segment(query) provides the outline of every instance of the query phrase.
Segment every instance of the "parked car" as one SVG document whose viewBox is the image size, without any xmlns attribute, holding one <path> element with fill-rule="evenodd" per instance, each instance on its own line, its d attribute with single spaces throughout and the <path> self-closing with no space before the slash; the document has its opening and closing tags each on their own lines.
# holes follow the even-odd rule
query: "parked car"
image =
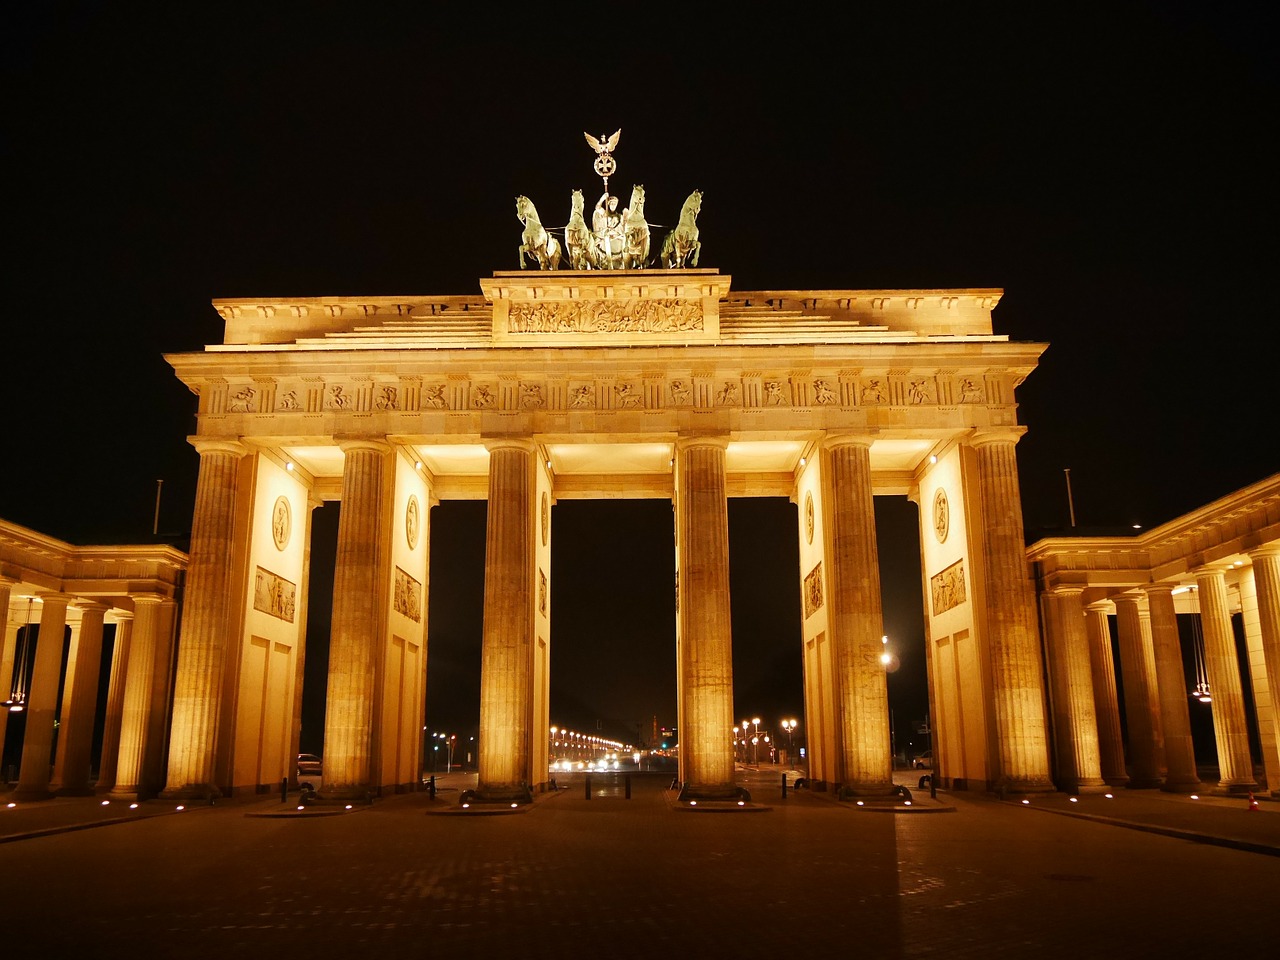
<svg viewBox="0 0 1280 960">
<path fill-rule="evenodd" d="M 322 762 L 319 756 L 312 754 L 299 754 L 297 758 L 297 776 L 302 777 L 313 776 L 317 777 L 321 776 L 322 770 Z"/>
<path fill-rule="evenodd" d="M 918 769 L 931 769 L 933 765 L 931 751 L 926 751 L 913 759 L 912 764 L 913 768 Z"/>
</svg>

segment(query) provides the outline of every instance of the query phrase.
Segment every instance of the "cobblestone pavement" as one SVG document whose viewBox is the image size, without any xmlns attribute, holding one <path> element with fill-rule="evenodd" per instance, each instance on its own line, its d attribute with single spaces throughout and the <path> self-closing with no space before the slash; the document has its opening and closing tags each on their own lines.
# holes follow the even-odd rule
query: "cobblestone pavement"
<svg viewBox="0 0 1280 960">
<path fill-rule="evenodd" d="M 663 778 L 635 778 L 630 802 L 606 788 L 587 800 L 577 779 L 512 816 L 431 816 L 456 802 L 456 783 L 431 802 L 425 794 L 404 795 L 337 815 L 262 816 L 294 809 L 267 802 L 174 810 L 152 803 L 137 822 L 45 835 L 0 844 L 0 912 L 6 957 L 37 949 L 46 956 L 223 958 L 245 950 L 310 954 L 376 948 L 393 957 L 468 957 L 515 950 L 524 959 L 595 954 L 623 958 L 690 952 L 711 957 L 756 958 L 832 953 L 870 957 L 1161 956 L 1212 948 L 1267 951 L 1274 942 L 1280 858 L 1040 812 L 1070 802 L 1060 797 L 1026 806 L 963 795 L 943 797 L 954 810 L 938 816 L 868 813 L 806 791 L 756 797 L 770 809 L 755 815 L 675 813 Z M 1280 820 L 1273 804 L 1248 822 L 1265 836 Z"/>
</svg>

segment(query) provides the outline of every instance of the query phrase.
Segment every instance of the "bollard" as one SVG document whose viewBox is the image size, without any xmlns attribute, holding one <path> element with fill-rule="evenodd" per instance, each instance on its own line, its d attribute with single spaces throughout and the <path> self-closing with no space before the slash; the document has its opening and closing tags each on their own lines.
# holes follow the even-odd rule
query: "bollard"
<svg viewBox="0 0 1280 960">
<path fill-rule="evenodd" d="M 782 798 L 786 800 L 787 794 L 787 778 L 786 773 L 782 773 Z"/>
<path fill-rule="evenodd" d="M 591 775 L 587 773 L 584 779 L 585 799 L 590 801 L 591 797 Z"/>
<path fill-rule="evenodd" d="M 631 799 L 631 779 L 629 773 L 624 776 L 624 797 L 627 801 Z"/>
<path fill-rule="evenodd" d="M 429 799 L 433 802 L 436 798 L 436 779 L 434 775 L 429 778 L 428 785 Z"/>
<path fill-rule="evenodd" d="M 281 803 L 288 803 L 288 778 L 282 778 L 281 785 Z"/>
</svg>

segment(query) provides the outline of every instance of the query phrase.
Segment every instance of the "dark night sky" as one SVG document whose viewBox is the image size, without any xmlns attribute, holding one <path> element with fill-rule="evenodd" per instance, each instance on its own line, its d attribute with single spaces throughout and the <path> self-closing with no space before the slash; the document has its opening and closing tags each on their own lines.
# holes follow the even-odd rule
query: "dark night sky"
<svg viewBox="0 0 1280 960">
<path fill-rule="evenodd" d="M 734 277 L 734 288 L 1004 287 L 996 332 L 1052 345 L 1020 392 L 1022 492 L 1030 539 L 1066 525 L 1063 469 L 1070 466 L 1079 523 L 1105 529 L 1154 525 L 1280 470 L 1274 421 L 1274 310 L 1260 281 L 1274 272 L 1275 156 L 1263 146 L 1277 116 L 1275 62 L 1258 4 L 1118 3 L 1045 12 L 1025 5 L 907 7 L 899 19 L 740 10 L 706 17 L 663 5 L 462 11 L 370 16 L 311 4 L 147 8 L 80 2 L 21 12 L 4 30 L 6 292 L 0 401 L 8 441 L 0 474 L 0 516 L 76 543 L 148 540 L 157 477 L 166 480 L 161 530 L 180 536 L 189 526 L 194 490 L 194 401 L 161 357 L 221 340 L 211 297 L 367 294 L 476 294 L 478 277 L 516 266 L 515 194 L 531 196 L 551 223 L 567 213 L 568 191 L 596 183 L 581 132 L 623 131 L 616 184 L 645 183 L 651 221 L 671 223 L 689 190 L 703 189 L 703 263 Z M 560 505 L 555 521 L 553 708 L 568 723 L 674 718 L 668 503 Z M 800 711 L 794 507 L 756 501 L 732 505 L 736 710 L 763 714 Z M 431 724 L 462 726 L 473 712 L 484 505 L 452 503 L 434 511 L 431 674 Z M 902 711 L 919 712 L 919 569 L 912 569 L 914 507 L 886 500 L 881 528 L 888 633 L 902 640 L 903 668 L 890 691 Z M 633 555 L 617 559 L 618 527 L 636 536 Z"/>
</svg>

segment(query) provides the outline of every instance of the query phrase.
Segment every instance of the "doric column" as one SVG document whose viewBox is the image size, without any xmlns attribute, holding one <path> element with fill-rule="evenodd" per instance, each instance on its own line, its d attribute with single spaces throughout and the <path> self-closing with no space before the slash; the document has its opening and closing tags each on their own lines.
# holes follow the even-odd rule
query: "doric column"
<svg viewBox="0 0 1280 960">
<path fill-rule="evenodd" d="M 1140 627 L 1142 632 L 1142 647 L 1147 660 L 1147 675 L 1152 678 L 1153 686 L 1150 705 L 1153 740 L 1155 751 L 1155 765 L 1158 775 L 1163 779 L 1167 773 L 1163 729 L 1159 704 L 1158 677 L 1156 670 L 1149 609 L 1145 603 L 1140 602 L 1138 606 Z"/>
<path fill-rule="evenodd" d="M 75 659 L 68 664 L 67 688 L 64 692 L 63 719 L 59 731 L 55 779 L 59 795 L 80 796 L 91 795 L 90 774 L 92 736 L 96 710 L 102 645 L 104 616 L 108 609 L 103 603 L 77 602 L 81 615 Z"/>
<path fill-rule="evenodd" d="M 45 799 L 53 794 L 49 791 L 56 712 L 68 605 L 73 598 L 64 594 L 48 593 L 40 595 L 42 606 L 33 671 L 26 711 L 26 722 L 18 784 L 12 796 L 17 800 Z"/>
<path fill-rule="evenodd" d="M 728 518 L 725 467 L 726 440 L 718 437 L 682 438 L 676 443 L 675 492 L 680 664 L 682 799 L 725 797 L 734 794 L 733 749 L 729 731 L 732 725 L 732 648 L 728 554 Z"/>
<path fill-rule="evenodd" d="M 152 706 L 148 717 L 147 750 L 145 755 L 141 781 L 146 787 L 148 796 L 160 793 L 166 785 L 166 749 L 170 718 L 168 708 L 174 671 L 174 646 L 177 609 L 176 600 L 166 598 L 161 601 L 157 616 L 150 702 Z"/>
<path fill-rule="evenodd" d="M 1167 772 L 1162 789 L 1171 792 L 1193 792 L 1199 784 L 1189 719 L 1186 684 L 1171 584 L 1160 583 L 1145 588 L 1150 614 L 1150 629 Z"/>
<path fill-rule="evenodd" d="M 134 603 L 134 625 L 131 633 L 115 779 L 110 795 L 119 799 L 148 799 L 154 795 L 158 785 L 145 783 L 144 772 L 148 753 L 156 748 L 147 740 L 151 729 L 151 713 L 153 709 L 165 709 L 163 704 L 157 706 L 152 700 L 160 606 L 164 598 L 156 593 L 131 596 Z"/>
<path fill-rule="evenodd" d="M 1151 661 L 1144 648 L 1141 612 L 1139 608 L 1140 595 L 1134 591 L 1115 598 L 1124 699 L 1124 707 L 1128 736 L 1128 755 L 1132 769 L 1128 787 L 1133 789 L 1158 787 L 1160 783 L 1157 762 L 1155 735 L 1152 722 L 1154 704 L 1158 695 L 1154 673 L 1149 668 Z"/>
<path fill-rule="evenodd" d="M 978 480 L 982 513 L 982 551 L 986 582 L 984 594 L 986 636 L 992 682 L 992 698 L 998 754 L 994 767 L 1001 787 L 1016 792 L 1054 790 L 1050 777 L 1041 664 L 1034 595 L 1026 560 L 1015 447 L 1018 434 L 1014 429 L 978 433 L 971 442 L 976 452 Z"/>
<path fill-rule="evenodd" d="M 105 715 L 103 740 L 99 766 L 99 774 L 95 789 L 100 792 L 112 789 L 116 782 L 120 737 L 133 614 L 116 610 L 115 615 L 115 629 Z"/>
<path fill-rule="evenodd" d="M 1100 754 L 1090 664 L 1089 647 L 1082 601 L 1083 588 L 1057 587 L 1046 595 L 1049 610 L 1046 622 L 1056 748 L 1060 789 L 1071 793 L 1099 792 L 1104 786 L 1101 771 Z"/>
<path fill-rule="evenodd" d="M 372 792 L 372 726 L 375 685 L 382 628 L 385 621 L 386 586 L 381 575 L 387 493 L 386 486 L 391 446 L 381 441 L 359 440 L 343 442 L 344 464 L 333 595 L 324 746 L 324 793 L 326 797 L 353 797 Z"/>
<path fill-rule="evenodd" d="M 1194 572 L 1196 576 L 1205 648 L 1205 665 L 1212 696 L 1212 708 L 1220 776 L 1218 787 L 1225 792 L 1243 792 L 1256 789 L 1250 752 L 1236 645 L 1231 623 L 1224 571 L 1212 568 L 1199 568 Z"/>
<path fill-rule="evenodd" d="M 1260 632 L 1272 710 L 1271 714 L 1276 726 L 1277 739 L 1280 740 L 1280 544 L 1273 543 L 1248 553 L 1253 566 Z M 1272 784 L 1270 793 L 1274 796 L 1280 796 L 1280 784 Z"/>
<path fill-rule="evenodd" d="M 870 462 L 870 438 L 838 435 L 823 439 L 821 468 L 829 629 L 835 664 L 837 750 L 841 768 L 838 773 L 842 793 L 853 795 L 878 795 L 893 792 L 886 675 L 881 663 L 883 622 Z"/>
<path fill-rule="evenodd" d="M 525 439 L 505 439 L 488 442 L 489 466 L 481 678 L 480 729 L 477 794 L 485 801 L 531 802 L 530 735 L 532 689 L 532 660 L 535 565 L 536 451 L 533 441 Z"/>
<path fill-rule="evenodd" d="M 1124 751 L 1109 618 L 1110 604 L 1105 600 L 1088 605 L 1086 622 L 1090 648 L 1090 656 L 1102 775 L 1105 782 L 1114 786 L 1123 786 L 1128 780 Z"/>
<path fill-rule="evenodd" d="M 201 455 L 181 628 L 181 639 L 174 693 L 166 796 L 184 799 L 218 795 L 214 774 L 215 750 L 228 656 L 233 646 L 229 613 L 234 607 L 231 596 L 236 502 L 240 463 L 246 450 L 237 442 L 196 439 L 191 441 Z M 151 634 L 147 656 L 148 680 L 153 679 L 155 633 Z M 135 652 L 139 640 L 135 626 Z"/>
<path fill-rule="evenodd" d="M 13 671 L 17 645 L 17 636 L 21 623 L 10 623 L 9 614 L 12 589 L 17 582 L 0 576 L 0 700 L 7 700 L 11 694 L 13 678 Z M 9 712 L 6 708 L 0 707 L 0 753 L 2 750 L 6 734 Z M 0 768 L 0 777 L 5 776 L 4 771 Z"/>
</svg>

